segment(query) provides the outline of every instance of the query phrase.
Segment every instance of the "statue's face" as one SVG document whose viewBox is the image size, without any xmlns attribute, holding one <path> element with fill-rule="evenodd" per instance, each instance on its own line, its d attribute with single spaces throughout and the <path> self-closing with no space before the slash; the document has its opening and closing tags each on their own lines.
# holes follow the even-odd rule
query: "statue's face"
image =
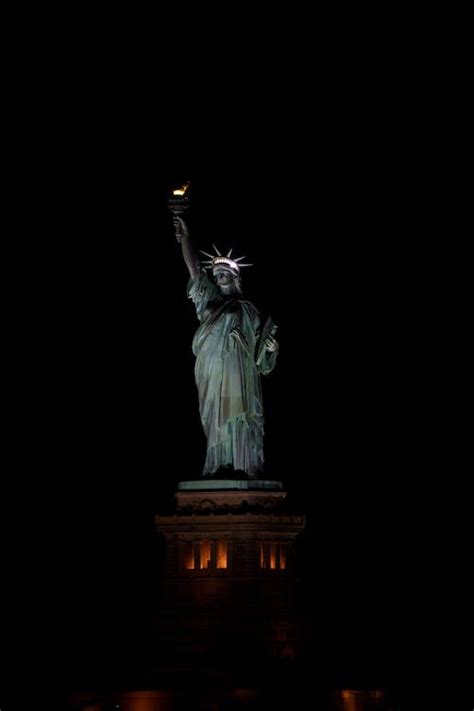
<svg viewBox="0 0 474 711">
<path fill-rule="evenodd" d="M 228 269 L 221 267 L 214 269 L 214 277 L 216 284 L 220 287 L 227 287 L 234 283 L 234 278 L 232 274 Z"/>
</svg>

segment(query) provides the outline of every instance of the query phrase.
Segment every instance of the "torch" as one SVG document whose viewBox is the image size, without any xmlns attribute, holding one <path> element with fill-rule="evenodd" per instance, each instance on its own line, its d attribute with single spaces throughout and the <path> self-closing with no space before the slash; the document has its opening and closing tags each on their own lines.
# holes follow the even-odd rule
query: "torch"
<svg viewBox="0 0 474 711">
<path fill-rule="evenodd" d="M 190 205 L 190 201 L 186 194 L 190 183 L 189 182 L 184 185 L 172 191 L 170 196 L 168 199 L 168 206 L 174 217 L 181 217 Z M 178 224 L 175 229 L 176 238 L 179 244 L 181 242 L 183 235 L 181 225 Z"/>
</svg>

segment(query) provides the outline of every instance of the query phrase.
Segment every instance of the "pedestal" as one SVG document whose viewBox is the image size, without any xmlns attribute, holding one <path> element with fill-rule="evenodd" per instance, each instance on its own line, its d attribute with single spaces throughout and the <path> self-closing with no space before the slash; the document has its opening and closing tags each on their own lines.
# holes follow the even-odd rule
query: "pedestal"
<svg viewBox="0 0 474 711">
<path fill-rule="evenodd" d="M 189 669 L 198 667 L 247 670 L 261 669 L 275 660 L 297 659 L 300 650 L 301 632 L 298 611 L 298 580 L 296 566 L 296 540 L 304 528 L 304 517 L 290 512 L 286 506 L 286 494 L 280 481 L 237 480 L 205 480 L 181 482 L 176 493 L 176 514 L 169 516 L 156 516 L 156 528 L 166 541 L 166 563 L 160 612 L 157 622 L 162 654 L 161 664 L 181 665 Z"/>
<path fill-rule="evenodd" d="M 246 507 L 261 508 L 268 510 L 282 507 L 286 499 L 287 494 L 283 489 L 282 483 L 278 481 L 266 480 L 244 480 L 236 479 L 222 480 L 202 479 L 200 480 L 184 481 L 179 483 L 176 495 L 176 504 L 178 512 L 188 509 L 192 512 L 226 510 L 241 510 Z"/>
</svg>

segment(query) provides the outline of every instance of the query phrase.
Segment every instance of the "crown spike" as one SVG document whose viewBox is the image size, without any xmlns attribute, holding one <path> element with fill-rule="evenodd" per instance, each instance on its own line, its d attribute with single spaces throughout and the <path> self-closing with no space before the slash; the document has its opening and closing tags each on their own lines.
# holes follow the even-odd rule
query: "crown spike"
<svg viewBox="0 0 474 711">
<path fill-rule="evenodd" d="M 227 254 L 226 256 L 229 258 L 231 256 L 233 249 L 232 247 Z M 238 261 L 237 259 L 236 261 Z"/>
<path fill-rule="evenodd" d="M 214 259 L 214 255 L 212 255 L 208 253 L 203 250 L 199 250 L 200 252 L 210 258 L 211 260 Z"/>
<path fill-rule="evenodd" d="M 242 264 L 238 264 L 239 268 L 244 267 L 246 267 L 255 266 L 251 263 L 244 263 Z"/>
<path fill-rule="evenodd" d="M 245 255 L 243 256 L 237 258 L 236 257 L 234 261 L 239 262 L 247 257 Z"/>
<path fill-rule="evenodd" d="M 215 249 L 216 253 L 218 256 L 222 256 L 221 253 L 213 243 L 212 245 L 214 249 Z"/>
</svg>

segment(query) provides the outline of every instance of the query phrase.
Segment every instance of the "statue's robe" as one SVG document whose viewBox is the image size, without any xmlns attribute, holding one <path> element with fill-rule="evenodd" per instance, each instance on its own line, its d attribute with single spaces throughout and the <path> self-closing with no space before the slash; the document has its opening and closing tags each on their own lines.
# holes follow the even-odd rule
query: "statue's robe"
<svg viewBox="0 0 474 711">
<path fill-rule="evenodd" d="M 263 470 L 263 445 L 264 423 L 260 375 L 269 373 L 275 365 L 276 352 L 266 352 L 262 361 L 257 367 L 255 356 L 259 346 L 260 330 L 260 317 L 258 311 L 251 303 L 240 298 L 236 294 L 226 298 L 203 271 L 189 281 L 188 295 L 194 302 L 200 323 L 193 340 L 192 349 L 196 357 L 195 376 L 198 391 L 201 420 L 207 439 L 207 451 L 203 474 L 210 475 L 221 467 L 227 467 L 246 472 L 251 478 Z M 242 346 L 231 334 L 234 328 L 240 329 L 246 348 Z"/>
</svg>

